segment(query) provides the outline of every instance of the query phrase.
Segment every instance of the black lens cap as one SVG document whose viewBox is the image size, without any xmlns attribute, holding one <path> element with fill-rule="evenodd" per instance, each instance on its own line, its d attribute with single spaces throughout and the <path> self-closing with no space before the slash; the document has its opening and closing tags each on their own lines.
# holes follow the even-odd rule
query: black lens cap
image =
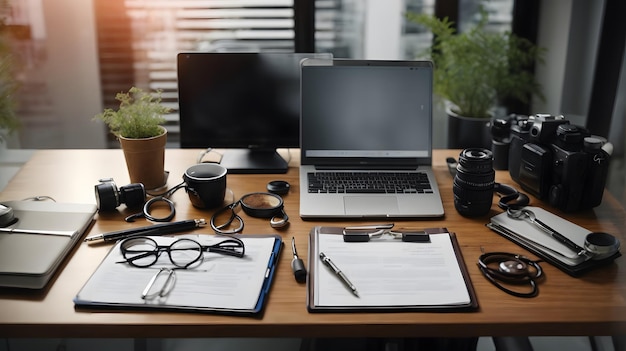
<svg viewBox="0 0 626 351">
<path fill-rule="evenodd" d="M 279 195 L 283 195 L 288 193 L 290 188 L 290 184 L 288 182 L 281 180 L 274 180 L 276 181 L 272 181 L 267 184 L 267 190 L 271 193 L 277 194 Z"/>
</svg>

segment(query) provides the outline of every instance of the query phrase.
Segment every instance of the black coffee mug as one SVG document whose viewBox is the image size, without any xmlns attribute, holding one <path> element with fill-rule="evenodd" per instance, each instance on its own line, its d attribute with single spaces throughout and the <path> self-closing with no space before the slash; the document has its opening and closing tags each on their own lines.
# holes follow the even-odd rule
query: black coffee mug
<svg viewBox="0 0 626 351">
<path fill-rule="evenodd" d="M 226 189 L 226 181 L 227 169 L 219 164 L 209 163 L 202 163 L 190 167 L 184 172 L 183 179 L 186 182 L 185 189 L 193 206 L 200 208 L 214 208 L 222 205 L 224 200 Z"/>
</svg>

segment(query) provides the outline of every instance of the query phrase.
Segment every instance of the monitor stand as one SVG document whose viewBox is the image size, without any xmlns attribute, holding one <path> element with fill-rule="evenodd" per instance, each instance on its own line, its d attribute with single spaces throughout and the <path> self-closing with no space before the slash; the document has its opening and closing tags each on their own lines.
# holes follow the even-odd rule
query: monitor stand
<svg viewBox="0 0 626 351">
<path fill-rule="evenodd" d="M 269 174 L 286 173 L 288 169 L 288 162 L 279 155 L 275 149 L 228 149 L 224 151 L 220 164 L 228 169 L 228 173 L 235 174 Z"/>
</svg>

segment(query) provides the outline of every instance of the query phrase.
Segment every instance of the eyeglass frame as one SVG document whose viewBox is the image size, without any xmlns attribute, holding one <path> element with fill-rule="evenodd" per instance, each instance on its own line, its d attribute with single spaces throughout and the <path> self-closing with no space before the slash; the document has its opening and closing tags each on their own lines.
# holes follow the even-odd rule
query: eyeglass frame
<svg viewBox="0 0 626 351">
<path fill-rule="evenodd" d="M 118 263 L 124 262 L 129 264 L 134 267 L 141 268 L 145 268 L 153 266 L 158 260 L 160 256 L 163 252 L 167 252 L 170 262 L 180 269 L 186 269 L 199 261 L 203 257 L 203 253 L 207 251 L 240 258 L 244 257 L 245 253 L 245 245 L 241 239 L 234 237 L 228 237 L 216 244 L 210 245 L 203 245 L 198 241 L 188 238 L 181 238 L 167 245 L 159 245 L 153 238 L 146 236 L 126 238 L 120 245 L 120 250 L 125 260 Z M 172 246 L 183 241 L 188 241 L 197 245 L 198 249 L 198 255 L 195 259 L 184 265 L 181 265 L 173 260 L 171 254 L 172 250 Z M 142 240 L 154 244 L 154 249 L 150 251 L 146 250 L 129 250 L 125 247 L 132 241 L 137 241 Z M 144 265 L 135 264 L 136 260 L 150 256 L 154 255 L 155 259 L 150 264 Z M 236 243 L 241 248 L 240 252 L 232 249 L 228 246 L 223 245 L 230 243 Z M 130 253 L 141 253 L 130 258 L 126 256 Z M 187 248 L 184 250 L 194 250 L 197 248 Z"/>
</svg>

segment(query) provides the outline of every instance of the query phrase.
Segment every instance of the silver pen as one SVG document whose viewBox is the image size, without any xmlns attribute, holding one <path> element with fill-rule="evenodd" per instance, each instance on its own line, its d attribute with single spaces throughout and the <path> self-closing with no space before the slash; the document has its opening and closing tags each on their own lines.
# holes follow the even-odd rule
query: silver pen
<svg viewBox="0 0 626 351">
<path fill-rule="evenodd" d="M 356 288 L 350 281 L 347 277 L 334 263 L 331 259 L 322 252 L 320 252 L 319 256 L 322 261 L 326 266 L 330 267 L 333 271 L 341 280 L 351 291 L 355 296 L 360 297 Z"/>
</svg>

